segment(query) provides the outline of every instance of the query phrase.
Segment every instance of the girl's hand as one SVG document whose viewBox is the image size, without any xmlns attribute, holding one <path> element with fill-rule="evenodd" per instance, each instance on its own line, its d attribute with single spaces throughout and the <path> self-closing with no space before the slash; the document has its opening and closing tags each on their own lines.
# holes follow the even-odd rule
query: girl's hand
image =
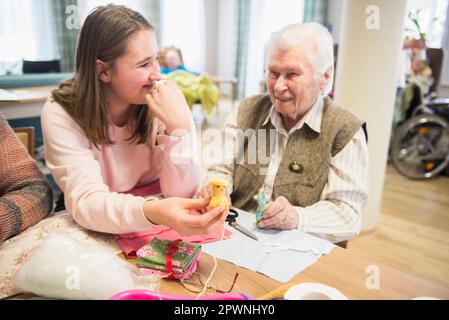
<svg viewBox="0 0 449 320">
<path fill-rule="evenodd" d="M 191 124 L 191 112 L 184 96 L 181 90 L 176 85 L 176 84 L 170 81 L 161 81 L 158 85 L 151 93 L 146 95 L 147 104 L 149 108 L 155 115 L 159 119 L 166 125 L 166 131 L 168 135 L 184 136 L 192 131 Z"/>
<path fill-rule="evenodd" d="M 204 199 L 208 198 L 210 199 L 212 195 L 212 187 L 209 185 L 207 185 L 199 191 L 198 192 L 196 195 L 196 198 L 200 199 Z"/>
<path fill-rule="evenodd" d="M 144 213 L 148 220 L 153 223 L 167 226 L 177 231 L 180 235 L 187 236 L 209 234 L 219 228 L 224 223 L 228 213 L 224 208 L 216 208 L 201 215 L 195 215 L 190 213 L 191 210 L 205 210 L 211 198 L 199 199 L 167 198 L 167 199 L 152 201 L 147 201 L 144 206 Z"/>
</svg>

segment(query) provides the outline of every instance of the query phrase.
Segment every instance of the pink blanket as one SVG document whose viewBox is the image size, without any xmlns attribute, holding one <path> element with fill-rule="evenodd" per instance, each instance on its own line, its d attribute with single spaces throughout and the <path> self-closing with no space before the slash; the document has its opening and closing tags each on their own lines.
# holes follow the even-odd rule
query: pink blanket
<svg viewBox="0 0 449 320">
<path fill-rule="evenodd" d="M 221 228 L 209 235 L 193 236 L 181 236 L 175 231 L 168 227 L 156 225 L 152 227 L 150 230 L 138 233 L 131 233 L 120 235 L 116 235 L 116 242 L 128 258 L 137 258 L 137 251 L 153 239 L 156 238 L 163 240 L 178 240 L 198 244 L 205 244 L 221 240 Z M 161 192 L 159 180 L 157 180 L 145 186 L 136 188 L 126 193 L 128 193 L 137 196 L 160 195 Z M 228 239 L 232 233 L 226 229 L 224 235 L 224 239 Z"/>
<path fill-rule="evenodd" d="M 116 236 L 117 243 L 128 258 L 137 258 L 137 251 L 151 241 L 152 239 L 157 238 L 163 240 L 178 240 L 198 244 L 205 244 L 221 240 L 221 232 L 220 228 L 211 234 L 198 236 L 182 236 L 172 229 L 165 226 L 154 226 L 146 232 L 125 234 Z M 224 239 L 228 239 L 232 233 L 226 229 Z"/>
</svg>

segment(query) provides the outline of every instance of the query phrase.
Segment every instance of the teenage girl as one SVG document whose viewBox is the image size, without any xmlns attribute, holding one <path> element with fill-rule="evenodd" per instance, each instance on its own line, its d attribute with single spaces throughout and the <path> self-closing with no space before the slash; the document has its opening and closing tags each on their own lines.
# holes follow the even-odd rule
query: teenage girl
<svg viewBox="0 0 449 320">
<path fill-rule="evenodd" d="M 216 229 L 224 222 L 226 215 L 224 208 L 218 208 L 200 215 L 191 214 L 194 209 L 204 211 L 210 199 L 189 199 L 195 194 L 199 181 L 199 168 L 193 161 L 195 153 L 195 134 L 193 121 L 188 106 L 180 89 L 172 82 L 161 83 L 158 59 L 158 46 L 154 29 L 142 15 L 123 6 L 108 5 L 96 8 L 86 19 L 81 30 L 76 53 L 76 68 L 74 78 L 62 84 L 54 91 L 44 107 L 42 117 L 46 162 L 58 185 L 64 193 L 66 208 L 80 225 L 91 230 L 116 234 L 147 230 L 155 223 L 171 227 L 183 235 L 206 234 Z M 161 192 L 164 199 L 149 196 Z"/>
</svg>

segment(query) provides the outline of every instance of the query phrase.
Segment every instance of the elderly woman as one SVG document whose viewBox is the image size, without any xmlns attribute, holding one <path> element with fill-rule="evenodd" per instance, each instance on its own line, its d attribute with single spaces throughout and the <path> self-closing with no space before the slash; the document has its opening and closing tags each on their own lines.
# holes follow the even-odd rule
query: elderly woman
<svg viewBox="0 0 449 320">
<path fill-rule="evenodd" d="M 40 221 L 48 215 L 52 209 L 52 192 L 50 186 L 43 176 L 35 162 L 28 154 L 26 149 L 17 138 L 5 119 L 0 113 L 0 223 L 0 242 L 14 236 Z"/>
<path fill-rule="evenodd" d="M 269 52 L 267 80 L 269 95 L 251 97 L 244 100 L 234 114 L 229 117 L 224 128 L 225 146 L 229 146 L 243 134 L 250 139 L 239 145 L 239 152 L 232 154 L 232 161 L 224 161 L 209 168 L 207 179 L 221 178 L 228 180 L 230 197 L 234 206 L 249 211 L 256 211 L 258 194 L 263 193 L 270 201 L 257 227 L 265 229 L 294 229 L 313 234 L 333 242 L 343 242 L 353 237 L 360 232 L 362 210 L 368 198 L 368 155 L 367 144 L 361 121 L 348 111 L 335 105 L 328 95 L 332 88 L 334 72 L 333 40 L 327 29 L 318 23 L 293 24 L 272 35 Z M 210 192 L 205 187 L 198 195 L 204 197 Z M 259 157 L 254 162 L 255 154 Z"/>
</svg>

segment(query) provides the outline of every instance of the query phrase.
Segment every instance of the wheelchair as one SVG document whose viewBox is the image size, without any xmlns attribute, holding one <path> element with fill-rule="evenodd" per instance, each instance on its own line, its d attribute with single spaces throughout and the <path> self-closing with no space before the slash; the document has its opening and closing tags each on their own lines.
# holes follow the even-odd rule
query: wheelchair
<svg viewBox="0 0 449 320">
<path fill-rule="evenodd" d="M 429 179 L 435 177 L 444 171 L 449 176 L 449 99 L 436 99 L 428 101 L 414 109 L 410 118 L 398 126 L 394 133 L 391 149 L 391 159 L 394 166 L 399 173 L 411 179 Z"/>
</svg>

